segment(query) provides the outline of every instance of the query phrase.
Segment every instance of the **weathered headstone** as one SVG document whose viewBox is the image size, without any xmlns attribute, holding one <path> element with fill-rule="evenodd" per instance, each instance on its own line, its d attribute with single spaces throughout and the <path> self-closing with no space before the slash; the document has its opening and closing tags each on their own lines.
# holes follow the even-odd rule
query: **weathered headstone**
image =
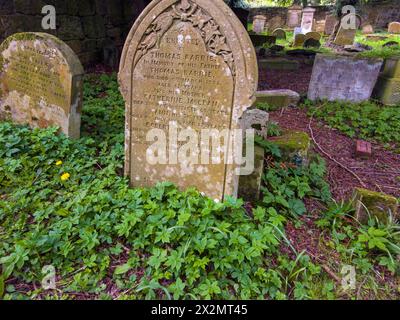
<svg viewBox="0 0 400 320">
<path fill-rule="evenodd" d="M 389 24 L 388 28 L 388 32 L 394 34 L 400 34 L 400 22 L 393 22 Z"/>
<path fill-rule="evenodd" d="M 324 31 L 325 35 L 329 35 L 333 34 L 335 27 L 338 21 L 338 19 L 333 15 L 327 15 L 325 24 L 325 28 Z"/>
<path fill-rule="evenodd" d="M 252 34 L 251 33 L 250 38 L 255 48 L 260 47 L 265 45 L 267 46 L 274 45 L 276 42 L 276 37 L 272 36 L 256 34 Z"/>
<path fill-rule="evenodd" d="M 303 34 L 296 34 L 295 37 L 293 45 L 293 47 L 296 47 L 303 46 L 305 39 L 305 35 Z"/>
<path fill-rule="evenodd" d="M 355 44 L 354 43 L 355 38 L 357 30 L 355 29 L 346 29 L 341 26 L 339 29 L 339 30 L 334 41 L 334 44 L 342 46 L 351 45 Z"/>
<path fill-rule="evenodd" d="M 304 34 L 313 31 L 314 21 L 314 16 L 316 9 L 308 7 L 303 10 L 303 13 L 301 25 Z"/>
<path fill-rule="evenodd" d="M 308 95 L 309 100 L 326 99 L 330 101 L 338 100 L 354 102 L 359 102 L 367 100 L 371 97 L 371 94 L 378 77 L 383 61 L 382 59 L 364 59 L 352 57 L 317 54 L 314 64 Z"/>
<path fill-rule="evenodd" d="M 396 57 L 392 57 L 385 60 L 385 64 L 383 69 L 379 77 L 373 92 L 373 97 L 377 99 L 384 104 L 393 106 L 400 105 L 400 58 Z"/>
<path fill-rule="evenodd" d="M 293 28 L 298 27 L 301 25 L 302 13 L 302 6 L 296 5 L 294 5 L 288 8 L 287 25 L 289 28 Z"/>
<path fill-rule="evenodd" d="M 261 15 L 255 15 L 253 19 L 253 31 L 258 34 L 264 32 L 265 29 L 266 17 Z"/>
<path fill-rule="evenodd" d="M 305 36 L 305 40 L 312 39 L 319 41 L 320 41 L 322 37 L 320 33 L 316 32 L 308 32 Z"/>
<path fill-rule="evenodd" d="M 321 42 L 318 40 L 312 39 L 314 38 L 310 38 L 305 40 L 303 45 L 305 49 L 306 48 L 320 48 L 321 46 Z"/>
<path fill-rule="evenodd" d="M 204 159 L 199 159 L 199 165 L 196 161 L 180 162 L 175 157 L 183 152 L 187 138 L 185 131 L 200 136 L 202 131 L 210 128 L 219 132 L 228 129 L 240 129 L 240 119 L 244 111 L 254 103 L 254 95 L 258 82 L 258 71 L 255 51 L 248 34 L 232 11 L 223 1 L 207 0 L 163 0 L 152 2 L 142 13 L 135 23 L 126 41 L 120 65 L 119 80 L 122 93 L 126 102 L 126 135 L 125 172 L 134 188 L 151 186 L 161 181 L 171 181 L 181 188 L 195 187 L 213 199 L 221 200 L 225 195 L 237 195 L 238 181 L 237 164 L 227 164 L 219 156 L 220 164 L 204 164 Z M 162 138 L 168 147 L 165 151 L 165 163 L 148 161 L 149 148 L 154 142 L 148 142 L 149 134 L 157 129 L 166 134 Z M 202 152 L 207 146 L 196 143 Z"/>
<path fill-rule="evenodd" d="M 72 138 L 79 138 L 80 133 L 82 94 L 82 78 L 84 71 L 75 53 L 63 42 L 54 36 L 43 33 L 18 33 L 8 38 L 0 45 L 0 117 L 22 124 L 28 124 L 33 127 L 45 128 L 51 126 L 59 126 L 62 132 Z"/>
<path fill-rule="evenodd" d="M 274 36 L 278 39 L 286 39 L 286 34 L 285 30 L 281 29 L 283 28 L 278 28 L 273 31 L 272 36 Z"/>
<path fill-rule="evenodd" d="M 365 34 L 372 34 L 374 33 L 374 29 L 372 25 L 370 24 L 366 24 L 368 25 L 364 25 L 362 28 L 362 33 Z"/>
</svg>

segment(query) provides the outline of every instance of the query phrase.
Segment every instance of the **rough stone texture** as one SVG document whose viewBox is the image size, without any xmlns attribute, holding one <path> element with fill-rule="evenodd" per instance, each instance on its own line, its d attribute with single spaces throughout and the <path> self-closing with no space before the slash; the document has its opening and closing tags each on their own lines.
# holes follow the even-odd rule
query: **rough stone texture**
<svg viewBox="0 0 400 320">
<path fill-rule="evenodd" d="M 356 143 L 356 153 L 355 151 L 356 157 L 363 159 L 369 159 L 372 155 L 372 144 L 369 142 L 361 140 L 357 140 Z"/>
<path fill-rule="evenodd" d="M 303 14 L 302 18 L 301 27 L 303 31 L 304 34 L 313 31 L 314 25 L 314 16 L 316 9 L 308 7 L 303 10 Z"/>
<path fill-rule="evenodd" d="M 398 216 L 398 202 L 396 198 L 385 194 L 372 191 L 360 188 L 356 188 L 354 194 L 354 199 L 353 203 L 355 207 L 356 211 L 355 216 L 359 222 L 364 224 L 368 223 L 369 217 L 378 219 L 381 223 L 388 223 L 390 215 L 396 220 Z"/>
<path fill-rule="evenodd" d="M 293 47 L 298 47 L 303 46 L 303 45 L 305 41 L 305 36 L 306 35 L 298 33 L 300 34 L 296 34 L 294 40 Z"/>
<path fill-rule="evenodd" d="M 318 32 L 307 32 L 309 33 L 305 34 L 305 41 L 309 39 L 313 39 L 319 41 L 320 41 L 322 37 L 320 33 Z"/>
<path fill-rule="evenodd" d="M 278 39 L 286 39 L 286 34 L 285 30 L 281 29 L 283 28 L 278 28 L 273 31 L 272 36 L 274 36 Z"/>
<path fill-rule="evenodd" d="M 302 6 L 296 5 L 294 5 L 288 8 L 287 21 L 287 25 L 289 28 L 293 28 L 298 27 L 301 25 L 302 13 Z"/>
<path fill-rule="evenodd" d="M 251 175 L 241 175 L 239 179 L 238 197 L 243 199 L 245 201 L 254 203 L 260 200 L 261 189 L 262 183 L 262 178 L 264 171 L 264 164 L 265 150 L 257 145 L 255 148 L 254 170 Z"/>
<path fill-rule="evenodd" d="M 272 108 L 271 110 L 295 106 L 297 106 L 300 100 L 300 96 L 297 92 L 286 89 L 281 90 L 272 90 L 256 91 L 256 98 L 257 104 L 268 104 L 269 107 Z"/>
<path fill-rule="evenodd" d="M 244 111 L 253 105 L 258 81 L 258 70 L 255 51 L 247 32 L 228 6 L 221 1 L 207 0 L 184 0 L 177 2 L 173 0 L 153 1 L 143 12 L 134 25 L 127 39 L 121 60 L 119 76 L 120 88 L 126 102 L 126 151 L 125 174 L 129 177 L 132 186 L 151 186 L 161 181 L 170 181 L 182 188 L 195 187 L 209 196 L 219 201 L 227 195 L 237 196 L 239 169 L 237 165 L 225 165 L 223 159 L 221 164 L 197 165 L 191 162 L 175 164 L 151 164 L 147 159 L 148 149 L 152 143 L 146 142 L 146 136 L 151 129 L 160 129 L 167 134 L 166 139 L 172 154 L 176 146 L 173 139 L 169 139 L 168 131 L 176 125 L 179 131 L 191 127 L 199 136 L 202 129 L 240 129 L 240 119 Z M 174 162 L 174 157 L 169 158 L 167 163 Z"/>
<path fill-rule="evenodd" d="M 62 132 L 72 138 L 80 138 L 80 117 L 82 101 L 82 85 L 83 69 L 76 55 L 64 42 L 51 35 L 40 33 L 20 33 L 7 38 L 0 47 L 0 116 L 4 119 L 10 119 L 15 122 L 43 128 L 51 126 L 59 126 Z"/>
<path fill-rule="evenodd" d="M 44 32 L 52 34 L 69 44 L 73 43 L 72 48 L 84 65 L 92 65 L 99 62 L 103 62 L 103 48 L 104 40 L 114 44 L 114 50 L 118 50 L 118 57 L 122 50 L 125 39 L 133 22 L 144 8 L 144 7 L 150 0 L 110 0 L 108 1 L 100 0 L 0 0 L 0 42 L 15 33 L 22 32 Z M 57 30 L 43 30 L 41 26 L 42 16 L 41 9 L 45 4 L 55 5 L 57 16 Z M 95 40 L 90 46 L 86 46 L 89 40 Z"/>
<path fill-rule="evenodd" d="M 325 27 L 324 31 L 325 35 L 329 35 L 333 34 L 335 27 L 338 21 L 338 19 L 333 15 L 327 15 L 326 18 Z"/>
<path fill-rule="evenodd" d="M 373 93 L 373 97 L 377 99 L 381 102 L 386 105 L 394 106 L 400 104 L 400 58 L 391 58 L 386 60 L 383 70 L 380 75 L 374 89 Z"/>
<path fill-rule="evenodd" d="M 309 153 L 311 146 L 311 139 L 307 133 L 299 131 L 293 131 L 289 130 L 284 132 L 281 136 L 269 138 L 269 140 L 276 144 L 280 148 L 282 155 L 283 160 L 295 163 L 299 165 L 308 165 L 309 161 Z"/>
<path fill-rule="evenodd" d="M 345 29 L 342 27 L 340 27 L 338 32 L 334 41 L 334 44 L 342 46 L 349 45 L 353 45 L 354 43 L 355 38 L 357 30 L 355 29 Z"/>
<path fill-rule="evenodd" d="M 332 101 L 335 100 L 341 100 L 355 102 L 360 102 L 369 99 L 379 74 L 383 61 L 382 59 L 363 59 L 351 57 L 317 54 L 315 61 L 308 94 L 308 98 L 312 100 L 325 99 Z"/>
<path fill-rule="evenodd" d="M 241 126 L 243 130 L 250 129 L 254 129 L 256 134 L 267 139 L 268 129 L 269 113 L 265 111 L 257 109 L 251 109 L 245 111 L 241 119 Z"/>
<path fill-rule="evenodd" d="M 297 70 L 301 67 L 299 62 L 295 60 L 291 60 L 283 58 L 267 58 L 265 59 L 260 59 L 258 62 L 259 66 L 268 70 Z"/>
<path fill-rule="evenodd" d="M 253 21 L 253 31 L 258 34 L 264 32 L 265 27 L 266 19 L 264 16 L 256 15 L 258 16 L 254 16 Z"/>
<path fill-rule="evenodd" d="M 310 39 L 305 40 L 304 45 L 303 43 L 304 48 L 320 48 L 321 46 L 321 45 L 320 41 L 316 40 L 312 38 L 308 38 Z"/>
<path fill-rule="evenodd" d="M 400 22 L 391 22 L 388 27 L 388 32 L 394 34 L 400 34 Z"/>
</svg>

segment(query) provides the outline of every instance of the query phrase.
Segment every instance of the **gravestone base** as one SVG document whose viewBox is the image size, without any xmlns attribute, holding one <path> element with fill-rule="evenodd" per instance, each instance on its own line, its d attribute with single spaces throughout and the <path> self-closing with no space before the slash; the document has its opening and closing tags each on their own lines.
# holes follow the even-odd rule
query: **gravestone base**
<svg viewBox="0 0 400 320">
<path fill-rule="evenodd" d="M 250 37 L 253 44 L 255 48 L 260 47 L 265 45 L 269 46 L 270 45 L 274 45 L 276 42 L 276 37 L 272 36 L 263 35 L 257 34 L 250 34 Z"/>
<path fill-rule="evenodd" d="M 262 177 L 264 170 L 264 161 L 265 153 L 264 149 L 258 146 L 255 146 L 254 170 L 252 174 L 247 176 L 243 175 L 239 177 L 238 197 L 242 199 L 247 202 L 256 202 L 260 200 L 261 187 L 262 183 Z"/>
</svg>

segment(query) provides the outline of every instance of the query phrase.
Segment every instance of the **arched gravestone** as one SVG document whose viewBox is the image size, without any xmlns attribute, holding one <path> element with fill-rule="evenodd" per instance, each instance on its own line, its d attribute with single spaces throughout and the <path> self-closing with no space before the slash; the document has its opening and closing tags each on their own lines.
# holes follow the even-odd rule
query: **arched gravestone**
<svg viewBox="0 0 400 320">
<path fill-rule="evenodd" d="M 38 127 L 45 128 L 51 126 L 59 126 L 62 132 L 72 138 L 79 138 L 80 134 L 82 91 L 82 78 L 84 71 L 80 61 L 72 50 L 63 42 L 54 36 L 43 33 L 19 33 L 9 37 L 0 45 L 0 118 L 8 119 L 21 124 L 28 124 L 32 127 Z"/>
<path fill-rule="evenodd" d="M 214 199 L 222 200 L 226 194 L 235 196 L 237 192 L 238 177 L 236 173 L 237 165 L 216 164 L 187 166 L 180 163 L 172 164 L 176 146 L 172 138 L 172 130 L 192 128 L 199 134 L 202 129 L 236 129 L 240 127 L 240 119 L 244 111 L 253 104 L 258 81 L 258 70 L 255 51 L 247 32 L 229 7 L 221 0 L 162 0 L 152 2 L 136 21 L 127 39 L 121 59 L 119 76 L 120 88 L 126 102 L 126 132 L 125 173 L 129 178 L 133 187 L 149 187 L 161 181 L 170 181 L 182 188 L 194 187 Z M 160 128 L 166 133 L 168 148 L 168 164 L 151 164 L 146 159 L 148 149 L 154 142 L 148 142 L 146 137 L 150 129 Z"/>
</svg>

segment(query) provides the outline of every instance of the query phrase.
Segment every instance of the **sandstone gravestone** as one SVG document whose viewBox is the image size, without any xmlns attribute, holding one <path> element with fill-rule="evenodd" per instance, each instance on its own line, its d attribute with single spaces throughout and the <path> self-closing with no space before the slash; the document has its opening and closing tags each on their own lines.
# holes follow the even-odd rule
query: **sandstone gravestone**
<svg viewBox="0 0 400 320">
<path fill-rule="evenodd" d="M 393 57 L 385 60 L 385 64 L 383 69 L 379 77 L 376 85 L 373 92 L 373 97 L 377 99 L 384 104 L 393 106 L 400 105 L 400 57 Z"/>
<path fill-rule="evenodd" d="M 286 34 L 285 30 L 281 29 L 283 28 L 278 28 L 273 31 L 272 36 L 274 36 L 278 39 L 286 39 Z"/>
<path fill-rule="evenodd" d="M 305 34 L 312 31 L 313 30 L 314 22 L 314 16 L 316 9 L 308 7 L 303 10 L 303 13 L 301 25 L 304 34 Z"/>
<path fill-rule="evenodd" d="M 371 97 L 371 94 L 378 77 L 383 60 L 381 59 L 363 59 L 351 57 L 317 54 L 314 65 L 308 95 L 308 99 L 313 100 L 326 99 L 330 101 L 338 100 L 354 102 L 359 102 L 367 100 Z"/>
<path fill-rule="evenodd" d="M 288 8 L 287 25 L 289 28 L 293 28 L 298 27 L 301 25 L 302 13 L 302 6 L 296 5 L 294 5 Z"/>
<path fill-rule="evenodd" d="M 357 29 L 346 29 L 341 26 L 339 29 L 339 30 L 334 41 L 334 44 L 342 46 L 351 45 L 355 44 L 354 43 L 355 38 Z"/>
<path fill-rule="evenodd" d="M 264 32 L 266 20 L 266 17 L 259 15 L 255 15 L 253 19 L 253 31 L 258 34 Z"/>
<path fill-rule="evenodd" d="M 82 77 L 84 72 L 81 63 L 73 51 L 63 42 L 54 36 L 43 33 L 18 33 L 8 38 L 0 45 L 0 118 L 9 119 L 17 123 L 43 128 L 51 126 L 59 126 L 62 132 L 72 138 L 79 138 L 80 134 L 82 91 Z"/>
<path fill-rule="evenodd" d="M 296 34 L 295 37 L 293 45 L 293 47 L 296 47 L 303 46 L 303 45 L 305 41 L 305 35 L 303 34 Z"/>
<path fill-rule="evenodd" d="M 337 25 L 338 19 L 333 15 L 327 15 L 325 23 L 325 27 L 324 31 L 325 35 L 329 35 L 333 34 L 333 33 L 335 29 L 336 23 Z"/>
<path fill-rule="evenodd" d="M 171 181 L 181 188 L 195 187 L 213 199 L 220 200 L 227 195 L 236 195 L 238 186 L 238 166 L 234 164 L 225 165 L 223 158 L 221 164 L 197 164 L 194 162 L 182 163 L 176 162 L 176 153 L 184 151 L 181 145 L 187 142 L 186 136 L 180 139 L 179 148 L 175 132 L 180 136 L 187 131 L 201 135 L 201 130 L 210 129 L 218 130 L 231 129 L 240 129 L 240 119 L 244 111 L 253 105 L 258 81 L 258 70 L 255 51 L 247 32 L 228 6 L 221 0 L 163 0 L 152 2 L 143 12 L 135 23 L 127 39 L 123 52 L 120 66 L 119 79 L 122 94 L 126 102 L 126 155 L 125 171 L 133 187 L 148 187 L 162 181 Z M 149 148 L 155 141 L 148 142 L 147 136 L 152 129 L 159 129 L 164 133 L 167 146 L 165 163 L 150 163 L 147 157 Z"/>
<path fill-rule="evenodd" d="M 322 37 L 320 33 L 316 32 L 310 32 L 305 35 L 305 41 L 309 39 L 313 39 L 319 41 L 320 41 Z"/>
<path fill-rule="evenodd" d="M 389 24 L 388 28 L 388 32 L 394 34 L 400 34 L 400 22 L 393 22 Z"/>
</svg>

